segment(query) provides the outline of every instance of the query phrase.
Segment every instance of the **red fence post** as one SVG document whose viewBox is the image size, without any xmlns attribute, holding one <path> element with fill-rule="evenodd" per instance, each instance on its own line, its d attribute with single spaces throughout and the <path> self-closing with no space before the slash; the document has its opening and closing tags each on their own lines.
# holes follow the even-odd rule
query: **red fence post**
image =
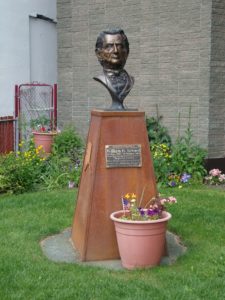
<svg viewBox="0 0 225 300">
<path fill-rule="evenodd" d="M 53 114 L 54 122 L 54 127 L 57 128 L 57 84 L 54 84 L 53 91 L 53 101 L 54 115 Z"/>
<path fill-rule="evenodd" d="M 15 113 L 15 118 L 18 118 L 19 112 L 19 89 L 18 85 L 15 85 L 15 111 L 14 115 Z"/>
<path fill-rule="evenodd" d="M 14 131 L 14 150 L 16 150 L 18 149 L 18 145 L 20 138 L 20 134 L 18 126 L 20 110 L 20 99 L 19 95 L 20 87 L 17 85 L 15 85 L 15 110 L 14 114 L 15 118 Z"/>
</svg>

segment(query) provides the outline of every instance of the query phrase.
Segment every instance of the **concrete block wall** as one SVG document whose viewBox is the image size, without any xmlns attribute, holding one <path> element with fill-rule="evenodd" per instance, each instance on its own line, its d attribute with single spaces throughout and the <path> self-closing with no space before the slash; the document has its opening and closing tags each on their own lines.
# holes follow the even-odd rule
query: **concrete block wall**
<svg viewBox="0 0 225 300">
<path fill-rule="evenodd" d="M 209 157 L 216 158 L 225 156 L 225 0 L 217 0 L 213 1 L 212 8 L 212 30 L 211 57 L 210 70 L 211 78 L 210 84 L 209 119 Z"/>
<path fill-rule="evenodd" d="M 72 122 L 85 138 L 88 129 L 90 112 L 93 108 L 104 108 L 109 106 L 111 101 L 108 92 L 98 83 L 93 80 L 93 76 L 101 74 L 102 69 L 98 62 L 94 52 L 95 44 L 98 33 L 106 28 L 115 26 L 123 28 L 128 37 L 130 44 L 130 54 L 125 67 L 127 71 L 135 77 L 135 84 L 130 94 L 125 100 L 125 104 L 130 108 L 137 108 L 145 111 L 148 116 L 156 116 L 156 105 L 158 108 L 159 114 L 163 116 L 163 122 L 169 129 L 170 133 L 174 139 L 178 136 L 178 127 L 182 135 L 186 129 L 189 119 L 190 105 L 191 109 L 190 121 L 195 140 L 206 149 L 216 146 L 209 139 L 213 139 L 213 125 L 209 125 L 215 113 L 210 94 L 214 85 L 212 75 L 222 69 L 219 64 L 218 69 L 214 68 L 212 59 L 214 45 L 210 39 L 219 41 L 219 37 L 223 36 L 222 24 L 220 34 L 217 29 L 214 34 L 212 22 L 220 22 L 219 13 L 215 13 L 217 6 L 220 13 L 224 13 L 223 4 L 225 0 L 213 0 L 213 6 L 210 0 L 96 0 L 58 0 L 58 32 L 59 56 L 58 60 L 59 74 L 59 118 L 62 123 Z M 215 150 L 208 149 L 210 154 L 218 157 L 223 154 Z M 218 105 L 222 101 L 222 88 Z M 223 54 L 221 48 L 220 53 L 221 59 Z M 217 100 L 216 87 L 215 89 L 215 97 Z"/>
<path fill-rule="evenodd" d="M 72 109 L 71 109 L 73 101 L 73 83 L 72 60 L 72 55 L 73 51 L 72 42 L 72 0 L 61 0 L 57 2 L 57 17 L 58 25 L 57 23 L 58 41 L 58 103 L 58 118 L 59 128 L 66 124 L 70 125 L 72 122 Z"/>
</svg>

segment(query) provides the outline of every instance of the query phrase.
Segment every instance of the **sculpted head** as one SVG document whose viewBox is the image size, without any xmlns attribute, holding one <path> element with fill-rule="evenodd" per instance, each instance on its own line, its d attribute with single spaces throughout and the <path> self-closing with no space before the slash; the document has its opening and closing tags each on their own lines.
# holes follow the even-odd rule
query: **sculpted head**
<svg viewBox="0 0 225 300">
<path fill-rule="evenodd" d="M 104 69 L 111 69 L 118 70 L 123 68 L 126 62 L 129 52 L 129 43 L 127 38 L 122 29 L 112 29 L 110 30 L 102 31 L 99 35 L 96 42 L 95 52 L 98 59 Z"/>
</svg>

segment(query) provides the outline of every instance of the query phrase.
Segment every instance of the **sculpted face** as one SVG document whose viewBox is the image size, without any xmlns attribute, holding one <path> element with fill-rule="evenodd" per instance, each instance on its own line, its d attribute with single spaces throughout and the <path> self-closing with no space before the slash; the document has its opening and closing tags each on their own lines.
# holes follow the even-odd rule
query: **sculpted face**
<svg viewBox="0 0 225 300">
<path fill-rule="evenodd" d="M 104 38 L 103 45 L 102 49 L 101 49 L 96 53 L 103 66 L 103 68 L 115 69 L 119 69 L 124 67 L 128 54 L 127 48 L 124 44 L 123 37 L 119 34 L 106 34 Z"/>
</svg>

